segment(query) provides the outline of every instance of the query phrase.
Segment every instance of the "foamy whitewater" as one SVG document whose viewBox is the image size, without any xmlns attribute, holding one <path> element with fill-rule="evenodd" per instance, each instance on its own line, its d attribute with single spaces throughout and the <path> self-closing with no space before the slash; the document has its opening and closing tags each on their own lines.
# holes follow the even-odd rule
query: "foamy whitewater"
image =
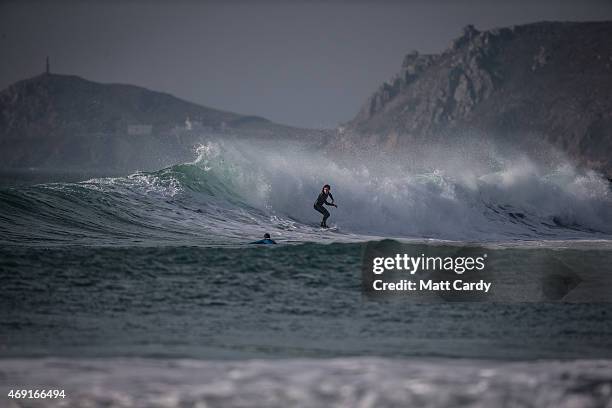
<svg viewBox="0 0 612 408">
<path fill-rule="evenodd" d="M 0 407 L 62 406 L 73 407 L 353 407 L 442 406 L 607 407 L 612 402 L 612 320 L 605 292 L 599 289 L 597 302 L 566 303 L 553 301 L 521 302 L 522 298 L 537 298 L 547 277 L 582 270 L 586 276 L 605 279 L 612 263 L 612 195 L 609 182 L 595 172 L 580 170 L 558 155 L 535 161 L 522 154 L 487 146 L 440 149 L 395 157 L 382 156 L 348 160 L 298 144 L 224 140 L 205 143 L 196 149 L 193 162 L 121 177 L 0 187 L 0 390 Z M 450 247 L 479 246 L 495 256 L 498 278 L 507 285 L 522 281 L 525 293 L 509 293 L 509 302 L 410 303 L 400 297 L 371 300 L 363 297 L 361 275 L 364 245 L 385 238 L 399 240 L 408 252 L 428 250 L 428 255 Z M 330 208 L 332 230 L 322 230 L 313 203 L 323 184 L 330 183 L 338 208 Z M 66 400 L 16 400 L 5 397 L 13 389 L 66 389 Z M 267 231 L 279 245 L 251 245 Z"/>
<path fill-rule="evenodd" d="M 259 237 L 266 231 L 285 242 L 360 241 L 382 237 L 490 242 L 523 240 L 608 239 L 612 233 L 612 193 L 609 182 L 594 172 L 579 170 L 565 162 L 540 167 L 525 156 L 516 155 L 512 159 L 496 157 L 494 151 L 485 157 L 467 157 L 460 161 L 441 158 L 426 168 L 410 169 L 411 160 L 372 159 L 372 162 L 338 163 L 328 155 L 311 151 L 299 146 L 234 141 L 230 142 L 210 142 L 197 148 L 197 159 L 192 163 L 180 164 L 154 172 L 134 174 L 126 177 L 94 179 L 78 183 L 56 183 L 1 190 L 1 230 L 3 243 L 113 245 L 155 242 L 168 244 L 207 245 L 241 244 Z M 318 226 L 321 217 L 311 207 L 324 183 L 330 183 L 339 208 L 331 208 L 331 225 L 339 227 L 336 233 L 322 233 Z"/>
<path fill-rule="evenodd" d="M 611 397 L 612 366 L 602 361 L 504 363 L 485 361 L 474 363 L 458 360 L 416 360 L 407 365 L 399 361 L 367 358 L 353 359 L 273 361 L 223 362 L 205 362 L 189 360 L 157 361 L 144 360 L 76 361 L 51 359 L 40 361 L 7 361 L 3 372 L 19 380 L 27 379 L 33 383 L 66 388 L 67 399 L 29 402 L 31 407 L 87 407 L 91 406 L 134 407 L 264 407 L 275 408 L 298 407 L 453 407 L 500 407 L 504 406 L 568 408 L 607 407 Z"/>
</svg>

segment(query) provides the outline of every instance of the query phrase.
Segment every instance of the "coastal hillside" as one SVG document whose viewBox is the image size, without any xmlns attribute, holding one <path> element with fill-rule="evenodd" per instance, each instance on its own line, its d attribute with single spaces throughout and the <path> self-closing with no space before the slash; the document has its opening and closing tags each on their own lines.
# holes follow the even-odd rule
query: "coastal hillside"
<svg viewBox="0 0 612 408">
<path fill-rule="evenodd" d="M 3 168 L 73 168 L 104 169 L 153 169 L 194 158 L 193 147 L 207 137 L 290 138 L 294 137 L 315 139 L 321 136 L 320 132 L 298 129 L 273 123 L 264 118 L 221 111 L 185 101 L 165 93 L 156 92 L 132 85 L 95 83 L 76 76 L 45 73 L 38 76 L 18 82 L 0 92 L 0 160 Z"/>
<path fill-rule="evenodd" d="M 442 54 L 424 55 L 414 52 L 405 56 L 399 74 L 381 86 L 367 101 L 353 120 L 340 128 L 334 147 L 345 149 L 363 148 L 380 151 L 395 151 L 420 145 L 447 141 L 471 135 L 517 143 L 536 140 L 561 151 L 579 163 L 612 175 L 612 22 L 575 23 L 563 22 L 543 22 L 480 32 L 471 25 Z"/>
</svg>

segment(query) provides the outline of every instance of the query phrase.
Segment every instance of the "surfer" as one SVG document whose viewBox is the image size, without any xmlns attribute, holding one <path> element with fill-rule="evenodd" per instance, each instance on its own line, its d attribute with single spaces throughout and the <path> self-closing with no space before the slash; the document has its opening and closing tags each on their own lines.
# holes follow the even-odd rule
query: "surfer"
<svg viewBox="0 0 612 408">
<path fill-rule="evenodd" d="M 264 235 L 264 239 L 257 241 L 251 243 L 254 244 L 276 244 L 276 242 L 275 241 L 271 239 L 271 237 L 269 233 L 265 233 Z"/>
<path fill-rule="evenodd" d="M 330 215 L 329 211 L 323 207 L 324 204 L 329 206 L 338 207 L 334 203 L 334 198 L 330 191 L 331 187 L 327 184 L 323 186 L 322 190 L 317 199 L 314 205 L 314 209 L 322 214 L 323 218 L 320 226 L 324 228 L 328 228 L 326 221 Z M 327 201 L 327 197 L 331 197 L 331 203 Z"/>
</svg>

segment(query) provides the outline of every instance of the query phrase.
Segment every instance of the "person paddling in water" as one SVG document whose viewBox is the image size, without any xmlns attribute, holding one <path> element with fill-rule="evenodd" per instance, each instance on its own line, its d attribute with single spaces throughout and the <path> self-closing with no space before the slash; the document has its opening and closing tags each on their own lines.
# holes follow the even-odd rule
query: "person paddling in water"
<svg viewBox="0 0 612 408">
<path fill-rule="evenodd" d="M 324 204 L 329 206 L 338 207 L 334 203 L 334 199 L 330 191 L 331 189 L 330 185 L 327 184 L 323 186 L 322 190 L 317 199 L 314 205 L 314 209 L 322 214 L 323 218 L 320 226 L 324 228 L 328 228 L 326 221 L 330 215 L 329 211 L 323 207 Z M 331 199 L 331 203 L 326 200 L 329 196 Z"/>
<path fill-rule="evenodd" d="M 271 239 L 271 237 L 269 233 L 265 233 L 264 235 L 264 239 L 250 243 L 253 244 L 276 244 L 276 242 L 275 241 Z"/>
</svg>

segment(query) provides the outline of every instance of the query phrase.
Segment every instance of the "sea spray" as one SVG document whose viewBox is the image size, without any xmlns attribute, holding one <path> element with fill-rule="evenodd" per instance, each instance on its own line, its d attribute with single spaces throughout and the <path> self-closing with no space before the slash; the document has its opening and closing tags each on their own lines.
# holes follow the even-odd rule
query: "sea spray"
<svg viewBox="0 0 612 408">
<path fill-rule="evenodd" d="M 220 178 L 227 180 L 236 188 L 235 192 L 248 200 L 249 204 L 280 218 L 288 218 L 307 224 L 317 221 L 317 214 L 313 214 L 311 203 L 323 184 L 330 183 L 340 209 L 333 209 L 331 221 L 348 231 L 386 236 L 423 237 L 447 239 L 506 239 L 530 237 L 571 236 L 578 232 L 608 234 L 612 232 L 612 195 L 607 181 L 593 171 L 580 171 L 569 163 L 538 164 L 523 154 L 515 153 L 504 155 L 495 150 L 486 155 L 479 151 L 478 161 L 471 157 L 442 157 L 437 161 L 432 159 L 419 169 L 411 168 L 409 157 L 355 162 L 336 161 L 333 156 L 305 150 L 298 143 L 272 144 L 235 141 L 208 143 L 201 151 L 207 152 L 193 164 L 204 166 Z M 214 162 L 209 152 L 214 152 Z"/>
<path fill-rule="evenodd" d="M 414 158 L 408 154 L 394 157 L 374 156 L 370 159 L 350 160 L 319 151 L 313 151 L 296 142 L 212 140 L 196 148 L 197 157 L 193 162 L 179 164 L 153 172 L 141 172 L 125 177 L 94 179 L 79 183 L 58 183 L 1 189 L 0 194 L 0 228 L 4 242 L 45 242 L 113 245 L 162 243 L 203 244 L 244 244 L 267 232 L 288 242 L 351 240 L 360 241 L 381 237 L 470 241 L 555 240 L 574 239 L 608 239 L 612 233 L 612 198 L 608 181 L 593 171 L 581 170 L 562 160 L 538 163 L 522 154 L 480 150 L 475 157 L 441 149 L 438 156 L 432 154 Z M 330 224 L 340 227 L 339 231 L 324 233 L 317 227 L 320 220 L 312 205 L 323 184 L 331 184 L 338 208 L 331 208 Z"/>
</svg>

